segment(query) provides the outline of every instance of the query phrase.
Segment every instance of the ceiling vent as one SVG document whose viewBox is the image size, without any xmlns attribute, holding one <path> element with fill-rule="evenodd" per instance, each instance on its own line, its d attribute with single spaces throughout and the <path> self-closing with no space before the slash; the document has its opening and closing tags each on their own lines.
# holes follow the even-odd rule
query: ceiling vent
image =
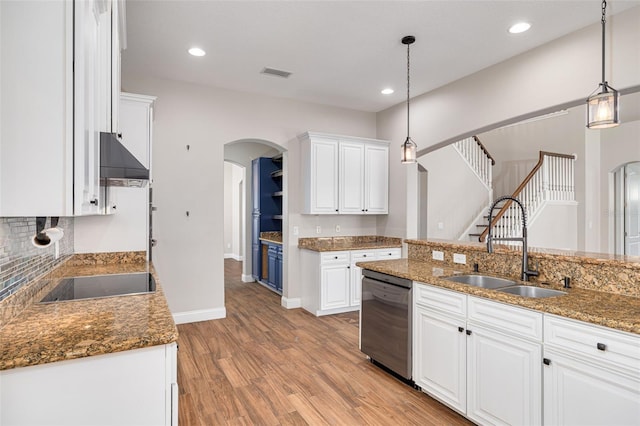
<svg viewBox="0 0 640 426">
<path fill-rule="evenodd" d="M 261 72 L 261 74 L 269 75 L 283 78 L 287 78 L 293 73 L 285 71 L 276 69 L 268 68 L 264 68 Z"/>
</svg>

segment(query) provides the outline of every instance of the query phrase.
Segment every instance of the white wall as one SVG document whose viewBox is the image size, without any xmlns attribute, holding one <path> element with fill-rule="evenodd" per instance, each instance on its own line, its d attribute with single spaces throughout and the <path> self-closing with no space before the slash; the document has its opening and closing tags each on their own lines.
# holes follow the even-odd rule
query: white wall
<svg viewBox="0 0 640 426">
<path fill-rule="evenodd" d="M 241 244 L 241 226 L 244 221 L 244 216 L 242 217 L 244 203 L 244 199 L 240 193 L 242 189 L 244 170 L 243 168 L 229 162 L 225 161 L 224 166 L 225 173 L 224 180 L 224 257 L 239 260 L 243 260 L 243 254 Z"/>
<path fill-rule="evenodd" d="M 110 191 L 113 196 L 110 201 L 114 201 L 116 206 L 116 213 L 106 216 L 83 216 L 74 218 L 74 253 L 83 253 L 130 251 L 146 251 L 148 247 L 148 185 L 143 188 L 111 187 Z"/>
<path fill-rule="evenodd" d="M 537 217 L 534 218 L 528 227 L 528 246 L 533 247 L 550 248 L 575 251 L 578 250 L 578 228 L 576 224 L 578 213 L 578 207 L 577 203 L 560 202 L 547 202 L 542 209 Z"/>
<path fill-rule="evenodd" d="M 294 226 L 300 227 L 300 235 L 311 235 L 317 222 L 327 231 L 336 218 L 300 215 L 299 174 L 296 136 L 306 131 L 316 131 L 365 137 L 376 137 L 375 114 L 311 104 L 143 76 L 123 75 L 123 89 L 130 92 L 149 93 L 158 97 L 155 108 L 153 162 L 154 166 L 154 203 L 158 208 L 154 221 L 154 233 L 158 241 L 154 254 L 154 262 L 161 277 L 170 308 L 179 322 L 224 316 L 223 244 L 224 226 L 223 188 L 224 172 L 224 144 L 245 139 L 257 139 L 271 141 L 288 151 L 289 192 L 288 196 L 289 214 L 285 222 L 284 237 L 286 241 Z M 290 237 L 284 246 L 285 264 L 284 295 L 288 298 L 300 297 L 300 273 L 297 260 L 297 240 Z M 368 232 L 375 229 L 375 217 L 344 218 L 342 234 Z"/>
<path fill-rule="evenodd" d="M 482 210 L 486 210 L 489 203 L 489 192 L 465 161 L 452 145 L 449 145 L 419 158 L 419 163 L 429 172 L 427 214 L 428 219 L 427 234 L 430 238 L 457 240 Z"/>
<path fill-rule="evenodd" d="M 417 143 L 420 150 L 461 139 L 498 126 L 511 120 L 515 121 L 552 110 L 556 106 L 584 99 L 596 88 L 600 78 L 601 27 L 599 23 L 573 33 L 428 93 L 414 98 L 411 102 L 412 139 Z M 640 85 L 640 50 L 637 45 L 640 38 L 640 8 L 637 7 L 609 18 L 607 42 L 611 48 L 607 49 L 607 80 L 618 90 Z M 415 192 L 391 191 L 389 218 L 379 221 L 378 232 L 411 237 L 409 230 L 414 222 L 415 209 L 406 207 L 418 197 Z M 399 146 L 406 136 L 406 105 L 399 104 L 377 114 L 378 137 L 394 141 Z M 409 173 L 413 181 L 414 170 L 393 160 L 393 145 L 390 166 L 391 188 L 407 188 Z"/>
</svg>

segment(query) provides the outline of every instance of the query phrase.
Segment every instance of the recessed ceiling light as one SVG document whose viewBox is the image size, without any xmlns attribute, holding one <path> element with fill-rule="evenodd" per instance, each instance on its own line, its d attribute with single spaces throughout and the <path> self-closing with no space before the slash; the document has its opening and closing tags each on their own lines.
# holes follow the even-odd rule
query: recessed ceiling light
<svg viewBox="0 0 640 426">
<path fill-rule="evenodd" d="M 511 26 L 508 31 L 513 34 L 516 34 L 524 32 L 530 29 L 531 25 L 530 23 L 524 22 L 520 22 Z"/>
<path fill-rule="evenodd" d="M 196 47 L 193 47 L 188 50 L 188 53 L 194 56 L 200 57 L 205 55 L 206 53 L 205 51 L 200 48 Z"/>
<path fill-rule="evenodd" d="M 381 94 L 388 95 L 394 93 L 394 90 L 391 88 L 384 88 L 386 89 L 381 90 Z"/>
</svg>

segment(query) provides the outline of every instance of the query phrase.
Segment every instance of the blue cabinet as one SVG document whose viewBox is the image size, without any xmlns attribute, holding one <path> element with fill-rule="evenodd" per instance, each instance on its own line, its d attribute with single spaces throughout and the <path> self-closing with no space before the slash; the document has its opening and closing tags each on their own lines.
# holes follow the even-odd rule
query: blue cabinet
<svg viewBox="0 0 640 426">
<path fill-rule="evenodd" d="M 253 160 L 252 165 L 252 270 L 253 278 L 259 281 L 269 279 L 262 276 L 262 264 L 268 260 L 262 258 L 260 232 L 277 231 L 282 231 L 282 178 L 281 161 L 270 158 L 262 157 Z"/>
<path fill-rule="evenodd" d="M 283 266 L 282 257 L 282 246 L 279 244 L 271 243 L 267 241 L 262 241 L 263 245 L 267 246 L 267 259 L 263 259 L 263 261 L 267 262 L 267 276 L 262 278 L 261 282 L 280 294 L 282 294 L 282 264 Z"/>
</svg>

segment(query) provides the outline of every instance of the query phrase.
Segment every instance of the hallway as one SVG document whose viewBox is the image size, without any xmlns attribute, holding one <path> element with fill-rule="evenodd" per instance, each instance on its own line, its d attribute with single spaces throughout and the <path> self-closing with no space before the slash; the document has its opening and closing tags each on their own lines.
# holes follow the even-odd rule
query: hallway
<svg viewBox="0 0 640 426">
<path fill-rule="evenodd" d="M 398 381 L 371 364 L 358 349 L 358 312 L 316 318 L 302 309 L 287 310 L 280 306 L 280 296 L 255 283 L 243 283 L 240 279 L 242 263 L 231 259 L 225 259 L 225 290 L 227 319 L 179 325 L 178 381 L 180 388 L 180 425 L 220 425 L 225 424 L 306 425 L 336 424 L 351 425 L 367 424 L 378 425 L 457 425 L 470 424 L 464 418 L 423 394 Z"/>
</svg>

